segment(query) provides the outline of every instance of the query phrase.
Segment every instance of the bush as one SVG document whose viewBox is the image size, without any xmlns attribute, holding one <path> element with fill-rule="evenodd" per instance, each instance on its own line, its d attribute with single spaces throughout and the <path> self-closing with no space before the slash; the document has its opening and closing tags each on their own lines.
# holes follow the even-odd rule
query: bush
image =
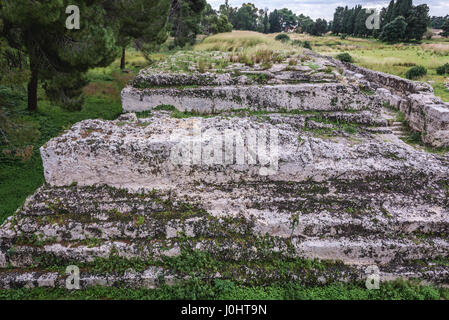
<svg viewBox="0 0 449 320">
<path fill-rule="evenodd" d="M 309 41 L 304 41 L 303 46 L 304 48 L 312 50 L 312 49 L 311 45 Z"/>
<path fill-rule="evenodd" d="M 341 53 L 336 56 L 337 59 L 343 62 L 353 62 L 353 60 L 352 56 L 348 53 Z"/>
<path fill-rule="evenodd" d="M 280 33 L 282 34 L 278 34 L 275 38 L 275 40 L 282 41 L 282 42 L 286 42 L 290 40 L 290 37 L 286 34 Z"/>
<path fill-rule="evenodd" d="M 291 44 L 295 46 L 297 46 L 301 47 L 303 45 L 302 41 L 301 41 L 297 39 L 293 40 Z"/>
<path fill-rule="evenodd" d="M 421 66 L 414 66 L 407 71 L 405 76 L 406 76 L 407 79 L 415 79 L 423 76 L 427 74 L 427 70 L 425 67 Z"/>
<path fill-rule="evenodd" d="M 449 74 L 449 63 L 447 63 L 437 68 L 436 71 L 438 75 L 442 75 Z"/>
</svg>

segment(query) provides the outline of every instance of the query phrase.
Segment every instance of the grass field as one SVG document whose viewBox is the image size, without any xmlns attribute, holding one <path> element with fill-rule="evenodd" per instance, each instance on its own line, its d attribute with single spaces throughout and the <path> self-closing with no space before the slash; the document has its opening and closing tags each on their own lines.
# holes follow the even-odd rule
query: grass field
<svg viewBox="0 0 449 320">
<path fill-rule="evenodd" d="M 374 39 L 348 37 L 344 40 L 336 36 L 312 36 L 304 34 L 288 33 L 291 41 L 287 42 L 278 41 L 274 39 L 277 34 L 264 34 L 248 31 L 233 31 L 208 37 L 194 47 L 194 50 L 203 51 L 216 51 L 235 52 L 250 57 L 253 61 L 257 55 L 269 50 L 275 52 L 282 52 L 286 55 L 300 52 L 302 48 L 294 44 L 294 40 L 309 41 L 314 51 L 327 55 L 335 56 L 340 53 L 347 52 L 355 59 L 354 63 L 363 67 L 392 74 L 403 77 L 409 68 L 416 65 L 421 65 L 427 68 L 428 75 L 418 80 L 427 81 L 433 86 L 436 95 L 449 102 L 449 90 L 444 86 L 444 82 L 449 82 L 449 75 L 442 76 L 436 74 L 436 68 L 449 62 L 449 38 L 426 40 L 419 44 L 386 44 Z"/>
<path fill-rule="evenodd" d="M 43 169 L 39 149 L 44 144 L 53 137 L 57 136 L 77 122 L 86 119 L 115 119 L 122 111 L 120 97 L 121 90 L 129 80 L 135 76 L 138 69 L 146 63 L 142 56 L 131 50 L 129 54 L 129 65 L 130 73 L 125 74 L 120 71 L 118 60 L 108 67 L 91 70 L 89 74 L 90 84 L 85 87 L 86 101 L 81 112 L 71 112 L 54 105 L 47 100 L 42 90 L 39 91 L 39 109 L 34 113 L 27 110 L 25 91 L 16 91 L 12 93 L 5 86 L 1 92 L 11 93 L 15 99 L 14 108 L 8 111 L 14 121 L 22 121 L 37 128 L 38 138 L 29 143 L 33 149 L 31 157 L 24 161 L 1 158 L 0 165 L 0 224 L 12 214 L 24 201 L 27 196 L 31 194 L 44 183 Z M 0 156 L 7 147 L 2 146 L 0 150 Z"/>
<path fill-rule="evenodd" d="M 355 61 L 354 63 L 363 67 L 396 75 L 405 78 L 405 74 L 410 67 L 416 65 L 421 65 L 427 68 L 428 75 L 418 80 L 423 81 L 427 81 L 433 86 L 436 95 L 449 102 L 449 91 L 444 85 L 445 82 L 449 82 L 449 75 L 443 76 L 436 74 L 436 68 L 446 63 L 449 63 L 449 39 L 444 39 L 426 40 L 419 44 L 399 44 L 389 45 L 374 39 L 363 39 L 350 37 L 343 40 L 338 37 L 332 36 L 315 37 L 304 35 L 292 34 L 291 39 L 307 40 L 311 43 L 314 50 L 320 53 L 333 56 L 343 52 L 349 52 Z"/>
</svg>

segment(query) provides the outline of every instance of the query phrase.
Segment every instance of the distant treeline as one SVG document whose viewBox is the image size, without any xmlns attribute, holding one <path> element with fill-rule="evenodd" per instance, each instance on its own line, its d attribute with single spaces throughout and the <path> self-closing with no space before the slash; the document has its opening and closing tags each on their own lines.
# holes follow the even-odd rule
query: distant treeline
<svg viewBox="0 0 449 320">
<path fill-rule="evenodd" d="M 387 42 L 409 41 L 414 40 L 420 41 L 426 32 L 427 28 L 430 23 L 429 13 L 429 7 L 425 4 L 413 6 L 412 0 L 391 0 L 387 8 L 382 8 L 380 12 L 380 28 L 368 29 L 365 24 L 367 19 L 370 14 L 359 5 L 350 9 L 347 7 L 338 7 L 334 15 L 331 29 L 334 34 L 344 34 L 356 36 L 373 36 Z"/>
<path fill-rule="evenodd" d="M 328 22 L 323 19 L 313 19 L 302 14 L 297 15 L 287 8 L 277 9 L 270 12 L 266 9 L 258 9 L 253 3 L 244 3 L 240 8 L 230 6 L 227 0 L 220 6 L 218 11 L 213 10 L 209 5 L 208 13 L 232 25 L 232 29 L 239 30 L 248 30 L 266 33 L 289 32 L 308 33 L 312 35 L 322 35 L 330 31 L 334 34 L 343 36 L 348 35 L 360 37 L 375 37 L 387 42 L 410 41 L 420 41 L 426 33 L 428 27 L 440 29 L 447 29 L 443 35 L 449 35 L 449 16 L 443 17 L 429 17 L 429 7 L 425 4 L 414 6 L 412 0 L 391 0 L 388 7 L 381 9 L 378 15 L 379 28 L 367 28 L 366 22 L 374 12 L 366 9 L 359 4 L 352 8 L 344 7 L 337 7 L 332 21 Z M 214 29 L 218 32 L 224 32 L 222 27 Z M 230 29 L 228 24 L 226 30 Z"/>
<path fill-rule="evenodd" d="M 255 31 L 263 33 L 291 32 L 306 32 L 315 35 L 321 35 L 329 31 L 329 25 L 327 21 L 323 19 L 318 19 L 315 21 L 311 18 L 302 14 L 297 15 L 287 8 L 280 9 L 276 9 L 270 12 L 266 9 L 258 9 L 253 3 L 244 3 L 240 8 L 230 6 L 227 0 L 220 6 L 217 15 L 224 16 L 232 25 L 233 29 L 238 30 L 246 30 Z"/>
</svg>

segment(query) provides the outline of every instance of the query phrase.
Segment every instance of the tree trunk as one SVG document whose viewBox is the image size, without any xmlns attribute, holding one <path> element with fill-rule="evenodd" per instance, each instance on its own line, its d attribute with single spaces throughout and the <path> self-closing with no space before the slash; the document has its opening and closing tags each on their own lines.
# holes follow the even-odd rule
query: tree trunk
<svg viewBox="0 0 449 320">
<path fill-rule="evenodd" d="M 122 50 L 121 64 L 120 66 L 121 70 L 124 70 L 126 65 L 126 47 L 123 47 Z"/>
<path fill-rule="evenodd" d="M 37 99 L 38 79 L 38 71 L 35 67 L 34 69 L 32 63 L 31 65 L 31 76 L 30 80 L 28 84 L 28 110 L 32 111 L 36 111 L 37 109 Z"/>
</svg>

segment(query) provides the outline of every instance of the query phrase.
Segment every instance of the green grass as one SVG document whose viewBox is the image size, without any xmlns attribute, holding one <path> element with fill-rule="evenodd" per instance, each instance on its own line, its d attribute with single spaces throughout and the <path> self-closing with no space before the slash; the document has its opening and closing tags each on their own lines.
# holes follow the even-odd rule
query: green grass
<svg viewBox="0 0 449 320">
<path fill-rule="evenodd" d="M 44 183 L 43 169 L 39 149 L 44 144 L 53 137 L 60 135 L 63 131 L 69 128 L 75 123 L 85 119 L 115 119 L 121 112 L 121 106 L 120 101 L 102 98 L 95 96 L 91 96 L 87 98 L 83 111 L 75 112 L 66 111 L 56 106 L 51 105 L 48 101 L 40 101 L 38 111 L 34 113 L 27 112 L 25 104 L 19 107 L 21 108 L 15 111 L 30 122 L 38 125 L 40 134 L 39 138 L 33 143 L 34 153 L 28 161 L 0 162 L 0 193 L 2 198 L 0 202 L 0 224 L 15 211 L 23 203 L 27 196 L 31 194 L 40 186 Z"/>
<path fill-rule="evenodd" d="M 291 34 L 292 40 L 310 41 L 314 49 L 318 52 L 327 55 L 336 56 L 342 53 L 348 52 L 354 59 L 354 63 L 366 68 L 396 75 L 404 78 L 407 71 L 411 67 L 417 65 L 421 65 L 427 68 L 428 74 L 416 80 L 424 81 L 428 81 L 435 87 L 435 94 L 443 99 L 443 101 L 449 101 L 449 90 L 442 84 L 447 81 L 443 75 L 437 75 L 436 68 L 449 62 L 449 43 L 448 39 L 439 39 L 425 40 L 418 44 L 386 44 L 371 38 L 360 38 L 348 37 L 344 40 L 334 36 L 326 36 L 318 37 L 300 34 Z"/>
<path fill-rule="evenodd" d="M 196 299 L 212 300 L 284 300 L 432 300 L 449 299 L 449 289 L 443 289 L 430 286 L 422 286 L 414 282 L 397 281 L 380 283 L 380 290 L 367 290 L 363 283 L 351 284 L 332 284 L 307 288 L 295 283 L 267 286 L 250 286 L 240 285 L 228 280 L 221 280 L 217 279 L 212 282 L 204 282 L 194 278 L 188 281 L 172 286 L 163 285 L 158 289 L 137 289 L 94 287 L 84 290 L 77 290 L 71 291 L 63 289 L 38 288 L 30 289 L 18 289 L 0 290 L 0 300 L 40 300 L 44 299 L 57 300 L 83 300 L 116 299 L 125 300 L 129 299 L 144 300 Z"/>
<path fill-rule="evenodd" d="M 116 118 L 122 111 L 120 97 L 120 92 L 130 78 L 134 76 L 135 72 L 128 74 L 121 74 L 117 62 L 106 68 L 91 70 L 88 74 L 91 83 L 85 88 L 86 100 L 82 110 L 78 112 L 71 112 L 53 104 L 45 98 L 43 90 L 39 90 L 39 106 L 37 112 L 28 112 L 26 105 L 25 91 L 14 92 L 16 100 L 13 107 L 7 110 L 12 119 L 24 121 L 29 124 L 38 128 L 38 138 L 32 141 L 33 151 L 31 158 L 25 161 L 4 159 L 4 157 L 0 158 L 0 192 L 1 196 L 0 207 L 0 224 L 8 217 L 12 215 L 23 203 L 25 199 L 44 183 L 43 169 L 39 149 L 44 144 L 50 139 L 59 135 L 65 130 L 69 129 L 74 123 L 87 119 L 102 119 L 111 120 Z M 0 146 L 0 156 L 3 149 L 7 150 L 8 146 Z"/>
</svg>

